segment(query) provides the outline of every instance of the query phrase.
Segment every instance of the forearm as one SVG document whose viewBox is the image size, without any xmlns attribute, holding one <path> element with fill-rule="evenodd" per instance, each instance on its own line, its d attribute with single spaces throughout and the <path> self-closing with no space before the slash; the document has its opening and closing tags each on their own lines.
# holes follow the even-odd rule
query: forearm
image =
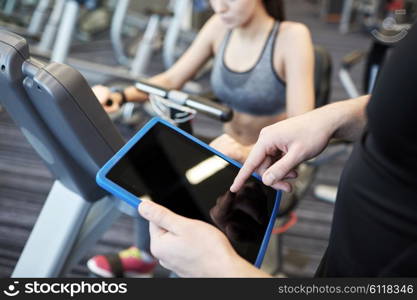
<svg viewBox="0 0 417 300">
<path fill-rule="evenodd" d="M 370 97 L 369 95 L 358 98 L 334 103 L 312 111 L 305 114 L 303 124 L 305 126 L 317 125 L 320 131 L 321 131 L 330 139 L 336 139 L 350 141 L 354 141 L 360 138 L 367 121 L 365 111 L 366 106 Z M 222 144 L 235 144 L 232 148 L 234 150 L 233 154 L 238 153 L 240 154 L 234 158 L 232 154 L 226 153 L 230 156 L 244 164 L 254 145 L 244 145 L 236 141 L 228 139 L 220 142 L 216 140 L 218 142 L 212 146 L 217 149 L 224 152 L 224 149 L 228 149 Z M 240 149 L 238 151 L 234 149 Z M 288 122 L 284 120 L 283 122 Z"/>
<path fill-rule="evenodd" d="M 329 122 L 329 128 L 332 138 L 353 141 L 359 139 L 367 123 L 367 119 L 365 109 L 369 100 L 370 96 L 366 95 L 358 98 L 339 102 L 328 105 L 318 110 L 323 114 L 323 118 L 326 118 Z"/>
<path fill-rule="evenodd" d="M 259 269 L 242 258 L 236 255 L 223 264 L 224 268 L 219 275 L 219 277 L 238 278 L 268 278 L 272 276 Z"/>
<path fill-rule="evenodd" d="M 217 34 L 221 24 L 217 18 L 211 18 L 202 29 L 192 44 L 182 56 L 178 60 L 174 65 L 164 72 L 146 80 L 148 82 L 155 85 L 160 86 L 166 89 L 171 89 L 180 90 L 186 82 L 194 77 L 194 76 L 213 54 L 212 49 L 213 41 Z M 147 99 L 147 95 L 139 91 L 134 87 L 130 87 L 125 90 L 126 97 L 128 101 L 144 101 Z M 211 25 L 214 21 L 215 26 Z"/>
<path fill-rule="evenodd" d="M 286 109 L 285 116 L 282 116 L 286 118 L 291 118 L 308 112 L 314 110 L 315 106 L 314 89 L 313 85 L 308 82 L 303 85 L 300 85 L 304 88 L 296 87 L 292 87 L 293 91 L 288 91 Z"/>
<path fill-rule="evenodd" d="M 183 83 L 179 81 L 171 74 L 170 70 L 166 70 L 168 71 L 159 74 L 150 78 L 148 81 L 149 83 L 166 88 L 167 89 L 173 89 L 178 90 L 182 88 L 183 84 Z"/>
<path fill-rule="evenodd" d="M 245 262 L 240 265 L 238 270 L 239 274 L 238 278 L 239 277 L 254 278 L 271 278 L 272 276 L 261 270 L 252 265 L 245 261 Z"/>
<path fill-rule="evenodd" d="M 180 84 L 171 79 L 167 72 L 163 72 L 146 80 L 148 83 L 165 88 L 166 89 L 181 89 L 182 87 Z M 128 86 L 124 91 L 127 101 L 143 101 L 147 99 L 147 95 L 144 93 L 140 91 L 133 86 Z"/>
</svg>

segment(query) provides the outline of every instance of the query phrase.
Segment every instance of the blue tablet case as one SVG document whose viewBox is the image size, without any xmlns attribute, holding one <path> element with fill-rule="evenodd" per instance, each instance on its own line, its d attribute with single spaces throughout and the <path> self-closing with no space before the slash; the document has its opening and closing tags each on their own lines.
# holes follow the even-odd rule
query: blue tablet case
<svg viewBox="0 0 417 300">
<path fill-rule="evenodd" d="M 111 181 L 106 176 L 108 173 L 129 150 L 156 124 L 160 123 L 172 129 L 199 145 L 209 150 L 214 154 L 220 157 L 236 167 L 241 168 L 242 166 L 240 163 L 224 155 L 215 149 L 186 132 L 166 121 L 160 118 L 156 117 L 152 119 L 125 144 L 97 173 L 96 180 L 99 186 L 100 186 L 112 194 L 125 201 L 133 207 L 137 208 L 141 201 L 138 197 Z M 261 266 L 270 238 L 278 212 L 282 193 L 281 191 L 276 191 L 275 203 L 272 212 L 271 217 L 260 248 L 255 264 L 255 266 L 259 268 Z M 253 176 L 259 180 L 262 181 L 260 176 L 254 172 Z"/>
</svg>

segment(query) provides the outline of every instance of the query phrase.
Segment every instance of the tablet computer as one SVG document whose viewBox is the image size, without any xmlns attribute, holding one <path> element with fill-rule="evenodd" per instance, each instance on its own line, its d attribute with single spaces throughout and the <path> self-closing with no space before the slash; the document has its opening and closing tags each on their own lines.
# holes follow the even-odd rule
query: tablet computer
<svg viewBox="0 0 417 300">
<path fill-rule="evenodd" d="M 279 208 L 281 192 L 264 185 L 258 174 L 253 174 L 246 182 L 241 190 L 236 193 L 231 193 L 229 189 L 239 171 L 241 164 L 229 158 L 182 130 L 159 118 L 155 118 L 150 121 L 109 160 L 97 173 L 97 183 L 111 193 L 127 202 L 136 208 L 142 199 L 148 199 L 158 203 L 178 214 L 189 218 L 201 220 L 213 225 L 225 233 L 238 254 L 256 266 L 260 267 L 266 250 Z"/>
</svg>

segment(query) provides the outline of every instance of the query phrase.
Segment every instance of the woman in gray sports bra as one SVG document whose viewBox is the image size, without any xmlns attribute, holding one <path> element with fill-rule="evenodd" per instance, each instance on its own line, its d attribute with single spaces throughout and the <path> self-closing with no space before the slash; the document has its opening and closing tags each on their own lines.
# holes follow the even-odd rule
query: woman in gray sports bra
<svg viewBox="0 0 417 300">
<path fill-rule="evenodd" d="M 225 104 L 234 109 L 235 113 L 234 121 L 226 125 L 224 129 L 228 136 L 222 136 L 211 143 L 213 146 L 231 156 L 230 150 L 234 151 L 236 148 L 229 149 L 230 140 L 229 136 L 236 140 L 242 145 L 250 145 L 256 142 L 257 137 L 261 128 L 285 118 L 286 104 L 286 92 L 287 88 L 285 82 L 276 71 L 273 62 L 277 37 L 280 26 L 280 21 L 275 21 L 273 26 L 269 33 L 255 64 L 245 71 L 237 71 L 233 70 L 229 67 L 225 58 L 225 54 L 233 31 L 231 30 L 227 32 L 221 44 L 215 57 L 211 77 L 211 86 L 216 97 Z M 232 155 L 235 159 L 242 160 L 241 156 Z M 239 152 L 244 151 L 244 147 L 240 147 Z M 250 146 L 246 151 L 250 151 Z"/>
<path fill-rule="evenodd" d="M 282 0 L 209 0 L 216 13 L 204 26 L 191 46 L 179 60 L 168 70 L 149 79 L 150 83 L 170 89 L 179 89 L 198 72 L 210 58 L 215 57 L 211 80 L 213 91 L 218 98 L 235 110 L 234 119 L 224 126 L 224 134 L 212 142 L 213 147 L 237 160 L 243 161 L 252 145 L 257 139 L 262 128 L 285 118 L 306 112 L 314 108 L 313 75 L 313 47 L 308 29 L 302 23 L 284 22 Z M 89 266 L 94 266 L 94 270 L 110 276 L 114 270 L 113 265 L 122 266 L 123 275 L 146 276 L 152 273 L 155 262 L 145 255 L 149 248 L 144 245 L 142 251 L 133 247 L 114 256 L 118 260 L 99 263 L 101 255 L 89 260 Z M 146 101 L 148 97 L 132 86 L 124 90 L 124 95 L 110 92 L 109 88 L 102 86 L 92 88 L 107 112 L 118 110 L 122 99 L 129 101 Z M 111 106 L 106 106 L 108 98 L 113 100 Z M 141 268 L 134 266 L 147 266 Z"/>
<path fill-rule="evenodd" d="M 217 98 L 237 111 L 251 115 L 260 116 L 270 116 L 285 112 L 286 88 L 286 84 L 277 73 L 273 65 L 274 50 L 279 29 L 280 22 L 276 21 L 270 32 L 257 61 L 255 65 L 248 70 L 243 72 L 237 72 L 229 68 L 225 61 L 225 54 L 232 32 L 231 30 L 227 33 L 214 60 L 211 76 L 211 86 Z"/>
<path fill-rule="evenodd" d="M 233 108 L 235 112 L 233 120 L 224 126 L 225 134 L 213 141 L 211 145 L 226 154 L 238 160 L 243 160 L 246 155 L 256 141 L 261 129 L 283 119 L 304 113 L 314 108 L 313 73 L 313 47 L 308 29 L 300 23 L 284 21 L 283 0 L 209 0 L 216 14 L 206 23 L 191 46 L 179 60 L 168 70 L 149 79 L 150 83 L 170 89 L 181 89 L 186 82 L 191 79 L 210 58 L 215 57 L 211 78 L 211 84 L 215 95 L 219 100 Z M 93 89 L 107 111 L 119 110 L 119 104 L 124 97 L 129 101 L 147 101 L 147 95 L 130 86 L 124 91 L 125 97 L 116 93 L 112 94 L 108 88 L 99 85 Z M 113 100 L 111 106 L 104 106 L 109 98 Z"/>
</svg>

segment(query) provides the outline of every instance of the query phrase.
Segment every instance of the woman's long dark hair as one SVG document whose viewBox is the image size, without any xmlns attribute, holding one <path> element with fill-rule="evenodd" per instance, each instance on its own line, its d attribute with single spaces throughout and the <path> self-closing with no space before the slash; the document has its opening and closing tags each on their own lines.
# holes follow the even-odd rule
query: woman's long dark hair
<svg viewBox="0 0 417 300">
<path fill-rule="evenodd" d="M 263 0 L 263 4 L 264 4 L 267 11 L 270 16 L 279 21 L 284 21 L 285 19 L 285 12 L 283 0 Z"/>
</svg>

